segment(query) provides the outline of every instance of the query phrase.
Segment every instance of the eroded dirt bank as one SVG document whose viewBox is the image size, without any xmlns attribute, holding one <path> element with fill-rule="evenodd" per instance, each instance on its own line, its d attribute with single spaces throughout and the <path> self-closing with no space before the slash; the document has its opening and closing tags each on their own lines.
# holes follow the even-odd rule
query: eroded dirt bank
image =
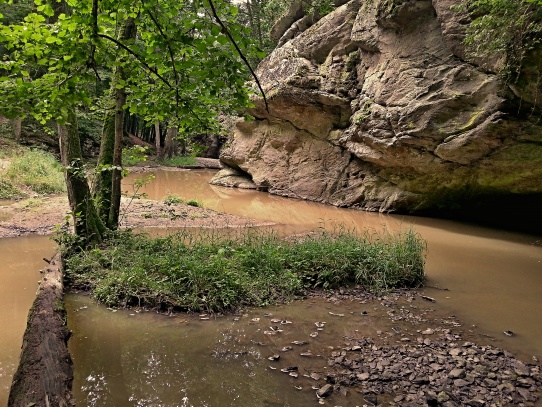
<svg viewBox="0 0 542 407">
<path fill-rule="evenodd" d="M 73 379 L 73 370 L 71 358 L 67 348 L 69 332 L 66 326 L 66 313 L 63 303 L 62 269 L 60 255 L 56 254 L 51 260 L 49 265 L 43 272 L 43 276 L 35 300 L 29 313 L 27 325 L 23 340 L 20 362 L 12 383 L 7 407 L 48 407 L 53 406 L 66 407 L 75 405 L 71 391 L 71 387 Z"/>
</svg>

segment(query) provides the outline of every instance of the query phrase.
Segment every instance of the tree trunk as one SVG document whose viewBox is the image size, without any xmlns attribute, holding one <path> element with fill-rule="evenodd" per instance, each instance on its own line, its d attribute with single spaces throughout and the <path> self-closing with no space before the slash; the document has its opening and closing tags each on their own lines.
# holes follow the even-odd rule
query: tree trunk
<svg viewBox="0 0 542 407">
<path fill-rule="evenodd" d="M 16 119 L 12 119 L 12 124 L 13 132 L 15 137 L 15 141 L 20 144 L 20 140 L 22 128 L 22 119 L 20 118 L 14 118 Z"/>
<path fill-rule="evenodd" d="M 161 142 L 160 125 L 158 121 L 154 124 L 155 134 L 155 141 L 157 158 L 159 161 L 163 159 L 163 152 L 161 144 Z"/>
<path fill-rule="evenodd" d="M 72 109 L 69 114 L 69 123 L 58 126 L 59 141 L 62 163 L 65 168 L 65 176 L 70 207 L 73 218 L 75 232 L 77 236 L 81 237 L 85 245 L 94 244 L 101 242 L 105 228 L 98 214 L 92 198 L 83 166 L 82 154 L 75 113 Z"/>
<path fill-rule="evenodd" d="M 121 198 L 122 162 L 123 133 L 124 125 L 124 106 L 126 102 L 126 93 L 124 89 L 117 89 L 116 96 L 116 103 L 114 129 L 115 132 L 113 158 L 112 182 L 111 195 L 111 201 L 107 225 L 110 229 L 114 229 L 118 228 L 118 224 Z"/>
<path fill-rule="evenodd" d="M 23 340 L 19 365 L 12 382 L 8 403 L 8 407 L 24 407 L 31 406 L 40 407 L 55 406 L 62 407 L 75 406 L 75 402 L 71 391 L 73 378 L 73 366 L 67 345 L 69 334 L 66 324 L 66 312 L 63 302 L 62 261 L 59 252 L 52 259 L 50 264 L 43 272 L 44 276 L 40 283 L 37 294 L 29 314 Z"/>
<path fill-rule="evenodd" d="M 97 172 L 94 187 L 94 195 L 99 215 L 105 225 L 111 229 L 116 229 L 118 225 L 118 213 L 120 209 L 120 186 L 122 175 L 120 169 L 122 162 L 122 146 L 124 113 L 123 109 L 126 99 L 125 88 L 117 88 L 118 83 L 125 78 L 122 66 L 116 66 L 109 95 L 110 103 L 104 119 Z M 137 31 L 134 18 L 128 18 L 125 23 L 119 40 L 124 41 L 135 38 Z M 123 52 L 119 49 L 118 60 L 122 58 Z"/>
<path fill-rule="evenodd" d="M 166 133 L 165 148 L 165 154 L 169 158 L 173 158 L 171 157 L 175 154 L 176 146 L 175 147 L 176 142 L 175 137 L 176 137 L 178 133 L 178 129 L 175 125 L 175 127 L 170 127 L 168 128 Z"/>
</svg>

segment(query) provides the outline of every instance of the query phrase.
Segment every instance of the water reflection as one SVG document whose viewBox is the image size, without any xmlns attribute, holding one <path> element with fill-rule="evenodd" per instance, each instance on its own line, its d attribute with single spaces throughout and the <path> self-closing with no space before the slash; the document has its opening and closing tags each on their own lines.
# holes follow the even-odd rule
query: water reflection
<svg viewBox="0 0 542 407">
<path fill-rule="evenodd" d="M 249 406 L 273 405 L 273 401 L 282 406 L 309 405 L 314 395 L 282 391 L 283 382 L 267 368 L 268 362 L 262 355 L 262 347 L 252 340 L 260 327 L 251 326 L 248 317 L 237 321 L 232 317 L 203 321 L 195 317 L 175 318 L 149 313 L 136 314 L 125 311 L 114 312 L 96 304 L 85 296 L 71 295 L 66 298 L 70 328 L 75 333 L 70 342 L 70 349 L 76 366 L 74 391 L 77 400 L 88 406 Z"/>
</svg>

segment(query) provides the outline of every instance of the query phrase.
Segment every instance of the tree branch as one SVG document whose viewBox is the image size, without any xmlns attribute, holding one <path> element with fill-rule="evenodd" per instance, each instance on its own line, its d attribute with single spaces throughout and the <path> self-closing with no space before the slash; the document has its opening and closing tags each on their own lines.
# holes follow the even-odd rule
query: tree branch
<svg viewBox="0 0 542 407">
<path fill-rule="evenodd" d="M 175 93 L 176 105 L 178 108 L 180 99 L 179 90 L 179 80 L 177 71 L 175 65 L 173 50 L 172 50 L 169 39 L 166 36 L 162 28 L 157 20 L 148 9 L 144 10 L 153 22 L 159 31 L 160 35 L 166 40 L 166 46 L 167 46 L 171 61 L 173 71 L 175 80 Z"/>
<path fill-rule="evenodd" d="M 253 78 L 254 78 L 261 93 L 265 104 L 266 110 L 269 114 L 269 107 L 265 93 L 257 76 L 253 69 L 246 58 L 242 52 L 240 48 L 225 25 L 217 14 L 216 9 L 212 0 L 208 0 L 214 17 L 225 33 L 230 41 L 234 46 L 239 55 L 245 64 L 249 69 Z"/>
<path fill-rule="evenodd" d="M 137 59 L 147 70 L 151 72 L 159 78 L 165 85 L 171 89 L 175 89 L 162 75 L 158 73 L 157 69 L 152 67 L 148 65 L 144 59 L 138 54 L 125 45 L 121 42 L 110 36 L 105 34 L 96 34 L 100 37 L 108 40 L 114 43 L 118 46 L 122 48 Z"/>
</svg>

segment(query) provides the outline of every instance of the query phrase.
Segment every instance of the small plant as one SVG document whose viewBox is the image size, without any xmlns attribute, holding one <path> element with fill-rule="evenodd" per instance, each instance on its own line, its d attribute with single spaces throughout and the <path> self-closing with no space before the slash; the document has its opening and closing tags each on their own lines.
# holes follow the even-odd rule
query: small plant
<svg viewBox="0 0 542 407">
<path fill-rule="evenodd" d="M 122 162 L 124 166 L 134 166 L 138 164 L 147 160 L 148 154 L 148 148 L 136 145 L 128 148 L 124 148 L 122 152 Z"/>
<path fill-rule="evenodd" d="M 150 174 L 146 176 L 135 180 L 132 186 L 133 190 L 129 198 L 130 199 L 128 203 L 122 212 L 122 214 L 119 220 L 119 225 L 121 225 L 125 217 L 129 213 L 129 209 L 134 199 L 140 199 L 148 196 L 144 193 L 140 193 L 139 190 L 146 185 L 150 184 L 155 178 L 155 174 Z M 128 192 L 125 193 L 128 195 Z"/>
<path fill-rule="evenodd" d="M 187 205 L 195 207 L 201 207 L 203 206 L 201 202 L 197 200 L 191 199 L 186 202 Z"/>
<path fill-rule="evenodd" d="M 355 112 L 352 118 L 352 122 L 357 125 L 360 125 L 364 123 L 371 117 L 373 101 L 369 99 L 367 99 L 360 108 L 357 112 Z"/>
<path fill-rule="evenodd" d="M 184 202 L 184 200 L 180 197 L 179 196 L 174 194 L 169 194 L 171 195 L 167 195 L 164 199 L 164 203 L 169 206 L 174 205 L 183 204 Z"/>
</svg>

